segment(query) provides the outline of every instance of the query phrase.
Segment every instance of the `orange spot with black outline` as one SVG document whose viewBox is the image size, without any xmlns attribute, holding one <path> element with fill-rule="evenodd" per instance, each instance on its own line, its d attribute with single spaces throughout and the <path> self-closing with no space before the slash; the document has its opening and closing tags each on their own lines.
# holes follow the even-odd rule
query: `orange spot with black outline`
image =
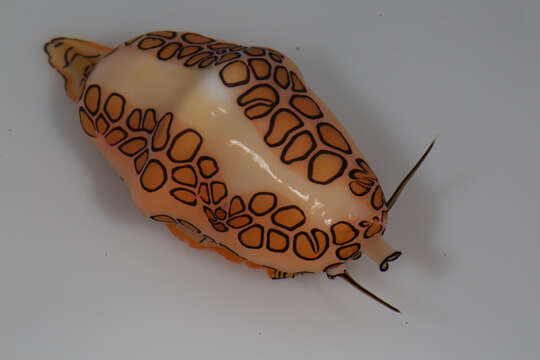
<svg viewBox="0 0 540 360">
<path fill-rule="evenodd" d="M 304 130 L 304 131 L 297 133 L 284 148 L 281 157 L 281 159 L 284 163 L 289 164 L 306 159 L 316 146 L 314 139 L 310 131 Z"/>
<path fill-rule="evenodd" d="M 377 223 L 374 223 L 365 230 L 364 236 L 367 238 L 369 238 L 377 234 L 383 230 L 383 226 Z"/>
<path fill-rule="evenodd" d="M 248 90 L 239 97 L 237 101 L 239 106 L 245 106 L 251 104 L 244 111 L 245 115 L 250 119 L 256 119 L 264 116 L 271 112 L 274 107 L 279 101 L 279 96 L 276 90 L 272 87 L 266 84 L 258 84 Z"/>
<path fill-rule="evenodd" d="M 184 219 L 177 219 L 177 220 L 179 224 L 196 233 L 201 233 L 201 231 L 194 225 L 190 222 Z"/>
<path fill-rule="evenodd" d="M 201 183 L 201 184 L 199 188 L 199 195 L 202 200 L 207 204 L 210 204 L 210 198 L 208 186 L 206 183 Z"/>
<path fill-rule="evenodd" d="M 132 156 L 136 154 L 141 150 L 146 147 L 147 143 L 146 139 L 141 137 L 136 137 L 131 139 L 130 139 L 123 143 L 119 148 L 121 152 L 128 156 Z"/>
<path fill-rule="evenodd" d="M 196 187 L 197 183 L 197 176 L 193 167 L 189 165 L 184 165 L 186 166 L 181 166 L 173 169 L 172 173 L 172 177 L 174 181 L 180 184 L 192 187 Z"/>
<path fill-rule="evenodd" d="M 96 115 L 97 111 L 99 110 L 101 93 L 100 88 L 98 85 L 92 85 L 87 88 L 84 100 L 84 105 L 85 103 L 86 108 L 92 115 Z"/>
<path fill-rule="evenodd" d="M 270 106 L 263 104 L 258 104 L 251 106 L 245 110 L 245 114 L 248 118 L 253 119 L 257 119 L 262 117 L 268 114 L 271 110 L 271 106 Z"/>
<path fill-rule="evenodd" d="M 83 130 L 88 136 L 92 137 L 96 137 L 96 129 L 92 119 L 89 116 L 86 111 L 83 107 L 80 107 L 79 112 L 80 123 Z"/>
<path fill-rule="evenodd" d="M 346 167 L 346 162 L 344 158 L 337 154 L 325 150 L 321 150 L 311 158 L 308 169 L 308 178 L 312 181 L 319 184 L 328 184 L 330 183 L 342 175 Z"/>
<path fill-rule="evenodd" d="M 140 181 L 141 185 L 145 190 L 149 192 L 153 192 L 159 190 L 165 183 L 167 179 L 167 176 L 165 168 L 163 164 L 157 160 L 153 159 L 147 164 L 144 170 L 140 177 Z"/>
<path fill-rule="evenodd" d="M 207 44 L 213 42 L 214 42 L 214 40 L 208 37 L 195 33 L 186 33 L 182 35 L 182 39 L 189 43 L 194 44 Z"/>
<path fill-rule="evenodd" d="M 266 143 L 270 146 L 279 146 L 284 142 L 291 132 L 301 127 L 303 123 L 295 114 L 290 111 L 286 109 L 279 109 L 272 117 L 270 123 L 269 129 L 264 138 Z"/>
<path fill-rule="evenodd" d="M 228 229 L 224 224 L 220 222 L 215 222 L 217 223 L 211 223 L 211 224 L 216 231 L 220 232 L 224 232 L 228 231 Z"/>
<path fill-rule="evenodd" d="M 305 216 L 302 210 L 294 205 L 279 208 L 272 216 L 272 221 L 277 225 L 286 229 L 290 231 L 294 230 L 305 223 Z"/>
<path fill-rule="evenodd" d="M 219 220 L 223 220 L 227 217 L 227 213 L 220 207 L 219 207 L 215 210 L 215 214 L 216 216 Z"/>
<path fill-rule="evenodd" d="M 212 56 L 212 52 L 205 51 L 196 54 L 189 58 L 184 64 L 185 66 L 190 67 L 196 65 L 201 61 L 211 56 Z"/>
<path fill-rule="evenodd" d="M 196 154 L 200 148 L 202 143 L 202 138 L 196 131 L 191 129 L 187 129 L 178 134 L 173 140 L 171 145 L 167 153 L 168 157 L 174 162 L 185 162 L 192 161 Z"/>
<path fill-rule="evenodd" d="M 349 183 L 349 187 L 352 193 L 358 196 L 362 196 L 366 194 L 370 191 L 371 187 L 370 186 L 365 184 L 361 181 L 353 181 Z"/>
<path fill-rule="evenodd" d="M 202 49 L 200 46 L 186 46 L 181 49 L 178 55 L 178 59 L 179 59 L 196 54 L 197 53 Z"/>
<path fill-rule="evenodd" d="M 227 189 L 224 183 L 215 181 L 211 183 L 211 192 L 212 202 L 215 204 L 220 204 L 218 203 L 227 196 Z"/>
<path fill-rule="evenodd" d="M 281 63 L 282 61 L 282 55 L 278 54 L 276 51 L 270 50 L 269 50 L 268 54 L 270 58 L 274 61 L 278 63 Z"/>
<path fill-rule="evenodd" d="M 265 55 L 265 50 L 261 48 L 255 47 L 248 47 L 248 48 L 244 50 L 244 53 L 251 56 L 261 56 Z"/>
<path fill-rule="evenodd" d="M 246 247 L 252 249 L 260 249 L 263 245 L 263 238 L 264 230 L 261 225 L 255 224 L 246 229 L 242 231 L 238 234 L 238 238 L 241 244 Z"/>
<path fill-rule="evenodd" d="M 105 139 L 109 145 L 113 146 L 124 140 L 127 136 L 127 134 L 125 130 L 124 131 L 121 127 L 117 127 L 113 129 L 106 135 Z"/>
<path fill-rule="evenodd" d="M 216 65 L 219 65 L 229 61 L 231 61 L 240 57 L 241 57 L 241 54 L 237 53 L 227 53 L 223 55 L 222 55 L 218 61 L 217 60 Z"/>
<path fill-rule="evenodd" d="M 329 146 L 333 148 L 341 151 L 350 155 L 351 149 L 349 144 L 341 132 L 332 125 L 328 123 L 317 123 L 317 129 L 319 136 L 324 143 Z"/>
<path fill-rule="evenodd" d="M 343 221 L 341 221 L 336 223 L 331 226 L 331 231 L 334 244 L 340 245 L 345 244 L 355 239 L 359 235 L 359 231 L 350 224 Z"/>
<path fill-rule="evenodd" d="M 141 126 L 142 112 L 140 109 L 134 109 L 130 114 L 128 117 L 127 122 L 128 128 L 134 131 L 139 130 Z"/>
<path fill-rule="evenodd" d="M 104 134 L 108 131 L 109 127 L 109 124 L 103 116 L 104 115 L 99 115 L 99 116 L 96 121 L 96 127 L 98 132 L 102 134 Z"/>
<path fill-rule="evenodd" d="M 197 199 L 196 194 L 192 191 L 188 189 L 182 188 L 177 188 L 170 191 L 171 196 L 172 196 L 177 200 L 187 205 L 194 206 L 197 204 Z"/>
<path fill-rule="evenodd" d="M 201 174 L 204 178 L 209 178 L 213 176 L 217 173 L 219 169 L 217 163 L 213 158 L 205 156 L 202 156 L 198 159 L 197 163 L 199 170 Z"/>
<path fill-rule="evenodd" d="M 276 103 L 278 98 L 277 92 L 270 86 L 266 84 L 258 85 L 254 86 L 248 90 L 238 98 L 238 103 L 240 106 L 244 106 L 253 102 L 260 101 L 269 104 Z"/>
<path fill-rule="evenodd" d="M 161 31 L 154 31 L 147 34 L 150 35 L 162 37 L 169 39 L 174 39 L 172 38 L 176 37 L 176 32 L 172 31 L 165 30 Z"/>
<path fill-rule="evenodd" d="M 378 185 L 372 195 L 371 202 L 372 206 L 377 210 L 381 209 L 383 207 L 384 203 L 384 195 L 381 187 Z"/>
<path fill-rule="evenodd" d="M 252 222 L 252 218 L 248 215 L 240 215 L 229 219 L 227 222 L 228 225 L 235 229 L 244 227 L 248 225 Z"/>
<path fill-rule="evenodd" d="M 155 110 L 151 109 L 149 109 L 145 111 L 145 112 L 143 120 L 143 124 L 142 128 L 145 130 L 150 133 L 154 130 L 156 123 L 156 114 Z"/>
<path fill-rule="evenodd" d="M 168 142 L 170 137 L 170 129 L 172 122 L 173 115 L 169 112 L 164 115 L 159 122 L 155 131 L 152 138 L 152 150 L 157 151 L 164 149 Z"/>
<path fill-rule="evenodd" d="M 123 97 L 119 94 L 113 92 L 106 101 L 104 106 L 106 115 L 107 115 L 110 121 L 114 122 L 118 121 L 121 117 L 124 111 L 125 101 Z"/>
<path fill-rule="evenodd" d="M 170 59 L 170 58 L 174 57 L 181 48 L 181 44 L 177 42 L 172 42 L 163 47 L 158 51 L 157 56 L 158 58 L 165 61 Z"/>
<path fill-rule="evenodd" d="M 162 46 L 165 42 L 166 41 L 160 38 L 148 37 L 143 39 L 138 43 L 138 47 L 143 50 L 147 50 L 156 48 Z"/>
<path fill-rule="evenodd" d="M 238 196 L 234 196 L 236 197 L 233 197 L 230 203 L 229 212 L 229 216 L 233 216 L 242 212 L 245 210 L 245 206 L 243 200 Z"/>
<path fill-rule="evenodd" d="M 149 151 L 147 150 L 137 156 L 134 161 L 135 169 L 138 175 L 141 171 L 142 171 L 148 159 L 149 155 Z"/>
<path fill-rule="evenodd" d="M 322 117 L 323 115 L 319 107 L 315 101 L 311 97 L 304 95 L 293 95 L 290 100 L 291 106 L 303 115 L 311 119 L 317 119 Z"/>
<path fill-rule="evenodd" d="M 305 92 L 307 91 L 306 88 L 303 83 L 295 72 L 291 71 L 290 73 L 291 79 L 293 84 L 292 89 L 297 92 Z"/>
<path fill-rule="evenodd" d="M 288 236 L 284 233 L 276 229 L 270 229 L 267 233 L 267 244 L 266 246 L 268 250 L 275 252 L 284 252 L 288 249 L 289 245 L 289 240 Z"/>
<path fill-rule="evenodd" d="M 255 58 L 253 59 L 249 59 L 248 62 L 255 76 L 258 80 L 261 80 L 269 78 L 271 70 L 271 67 L 267 60 L 260 58 Z"/>
<path fill-rule="evenodd" d="M 249 83 L 250 75 L 249 70 L 247 65 L 242 61 L 238 60 L 230 63 L 223 67 L 220 72 L 220 76 L 223 82 L 226 86 L 233 87 Z"/>
<path fill-rule="evenodd" d="M 312 231 L 312 236 L 305 232 L 301 232 L 295 235 L 293 245 L 293 249 L 296 255 L 301 258 L 305 260 L 315 260 L 321 257 L 325 253 L 328 248 L 329 244 L 328 237 L 324 232 L 316 229 Z"/>
<path fill-rule="evenodd" d="M 358 253 L 360 249 L 360 245 L 355 243 L 355 244 L 348 245 L 340 248 L 336 250 L 336 254 L 339 259 L 343 260 L 347 260 L 354 256 Z"/>
<path fill-rule="evenodd" d="M 167 215 L 154 215 L 150 217 L 152 218 L 150 219 L 160 222 L 171 223 L 175 223 L 176 221 L 171 217 Z"/>
<path fill-rule="evenodd" d="M 364 174 L 368 175 L 373 178 L 375 178 L 375 176 L 372 170 L 367 163 L 363 160 L 359 158 L 360 159 L 356 159 L 356 162 L 360 168 L 359 171 L 363 172 Z"/>
<path fill-rule="evenodd" d="M 372 178 L 366 175 L 361 171 L 357 169 L 353 169 L 349 174 L 350 177 L 356 181 L 366 186 L 370 186 L 374 184 L 375 182 L 375 178 Z"/>
<path fill-rule="evenodd" d="M 249 203 L 249 208 L 254 214 L 258 216 L 262 216 L 268 213 L 274 209 L 277 203 L 277 199 L 275 194 L 267 192 L 261 192 L 254 195 L 251 199 Z"/>
<path fill-rule="evenodd" d="M 217 60 L 217 57 L 215 56 L 211 56 L 206 58 L 199 63 L 199 68 L 205 68 L 209 66 Z"/>
<path fill-rule="evenodd" d="M 284 89 L 288 89 L 290 82 L 288 72 L 286 68 L 282 66 L 277 66 L 274 73 L 274 79 L 279 86 Z"/>
<path fill-rule="evenodd" d="M 215 216 L 213 211 L 209 208 L 205 206 L 204 205 L 203 209 L 209 221 L 212 223 L 216 222 L 217 220 L 216 216 Z"/>
</svg>

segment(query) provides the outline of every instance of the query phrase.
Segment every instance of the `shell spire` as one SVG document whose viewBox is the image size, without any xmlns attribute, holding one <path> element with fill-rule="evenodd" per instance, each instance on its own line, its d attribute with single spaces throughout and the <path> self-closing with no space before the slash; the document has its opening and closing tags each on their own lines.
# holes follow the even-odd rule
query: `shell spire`
<svg viewBox="0 0 540 360">
<path fill-rule="evenodd" d="M 69 96 L 74 102 L 78 102 L 84 90 L 86 84 L 86 80 L 98 62 L 105 56 L 114 50 L 112 48 L 87 41 L 71 38 L 57 37 L 45 44 L 44 49 L 48 56 L 50 65 L 56 69 L 61 74 L 65 81 L 65 89 Z"/>
</svg>

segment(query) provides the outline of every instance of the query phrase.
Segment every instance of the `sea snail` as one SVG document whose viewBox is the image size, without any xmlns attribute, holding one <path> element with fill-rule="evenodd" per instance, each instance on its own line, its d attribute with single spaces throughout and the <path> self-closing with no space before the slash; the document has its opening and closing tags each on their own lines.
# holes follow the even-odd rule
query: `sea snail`
<svg viewBox="0 0 540 360">
<path fill-rule="evenodd" d="M 347 132 L 324 103 L 310 90 L 297 66 L 287 57 L 275 50 L 262 47 L 249 47 L 213 39 L 196 33 L 169 31 L 155 31 L 137 37 L 114 48 L 72 38 L 54 38 L 44 46 L 50 63 L 64 78 L 66 91 L 75 102 L 83 131 L 123 179 L 137 207 L 148 217 L 167 224 L 171 232 L 194 247 L 213 250 L 232 261 L 266 269 L 270 278 L 289 278 L 300 273 L 326 272 L 330 278 L 341 277 L 354 286 L 382 302 L 354 281 L 342 265 L 365 254 L 379 265 L 380 271 L 386 271 L 389 263 L 402 255 L 383 240 L 388 213 L 403 188 L 432 147 L 433 143 L 387 202 L 377 178 Z"/>
</svg>

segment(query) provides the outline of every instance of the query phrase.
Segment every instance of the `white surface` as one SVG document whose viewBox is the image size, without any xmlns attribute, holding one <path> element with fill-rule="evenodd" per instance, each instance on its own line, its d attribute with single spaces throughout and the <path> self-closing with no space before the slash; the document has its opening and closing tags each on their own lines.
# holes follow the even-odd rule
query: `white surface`
<svg viewBox="0 0 540 360">
<path fill-rule="evenodd" d="M 540 237 L 537 232 L 540 173 L 540 70 L 540 2 L 536 1 L 275 1 L 77 1 L 3 0 L 0 5 L 0 31 L 2 38 L 0 82 L 0 315 L 0 358 L 5 359 L 340 359 L 347 355 L 368 359 L 539 359 Z M 386 239 L 405 254 L 383 274 L 366 257 L 348 268 L 359 281 L 404 311 L 396 315 L 341 282 L 328 280 L 322 275 L 302 276 L 290 281 L 268 281 L 263 273 L 227 262 L 212 253 L 193 250 L 137 212 L 122 184 L 81 132 L 74 107 L 64 92 L 60 76 L 48 66 L 42 46 L 49 38 L 60 35 L 84 38 L 112 46 L 139 33 L 161 28 L 186 29 L 242 43 L 275 47 L 296 60 L 309 84 L 342 120 L 390 193 L 434 136 L 441 134 L 435 149 L 391 213 Z"/>
</svg>

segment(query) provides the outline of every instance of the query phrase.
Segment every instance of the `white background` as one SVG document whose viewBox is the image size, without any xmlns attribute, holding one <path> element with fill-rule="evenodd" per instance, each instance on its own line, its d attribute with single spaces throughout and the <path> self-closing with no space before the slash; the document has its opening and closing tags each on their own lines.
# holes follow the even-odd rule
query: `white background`
<svg viewBox="0 0 540 360">
<path fill-rule="evenodd" d="M 539 359 L 540 323 L 539 203 L 540 199 L 540 1 L 403 0 L 387 1 L 281 1 L 227 0 L 219 1 L 1 0 L 0 5 L 0 313 L 0 359 L 340 359 Z M 331 281 L 321 274 L 301 276 L 293 280 L 269 281 L 264 272 L 233 264 L 212 253 L 194 250 L 171 236 L 165 227 L 143 217 L 134 207 L 124 186 L 81 132 L 74 105 L 64 93 L 61 78 L 47 63 L 42 44 L 55 36 L 79 37 L 111 46 L 154 29 L 189 30 L 240 43 L 273 47 L 289 55 L 300 67 L 310 87 L 331 107 L 365 154 L 389 195 L 436 134 L 440 134 L 438 144 L 390 214 L 386 240 L 405 254 L 383 274 L 365 257 L 348 268 L 361 283 L 403 310 L 401 316 L 390 311 L 338 280 Z"/>
</svg>

